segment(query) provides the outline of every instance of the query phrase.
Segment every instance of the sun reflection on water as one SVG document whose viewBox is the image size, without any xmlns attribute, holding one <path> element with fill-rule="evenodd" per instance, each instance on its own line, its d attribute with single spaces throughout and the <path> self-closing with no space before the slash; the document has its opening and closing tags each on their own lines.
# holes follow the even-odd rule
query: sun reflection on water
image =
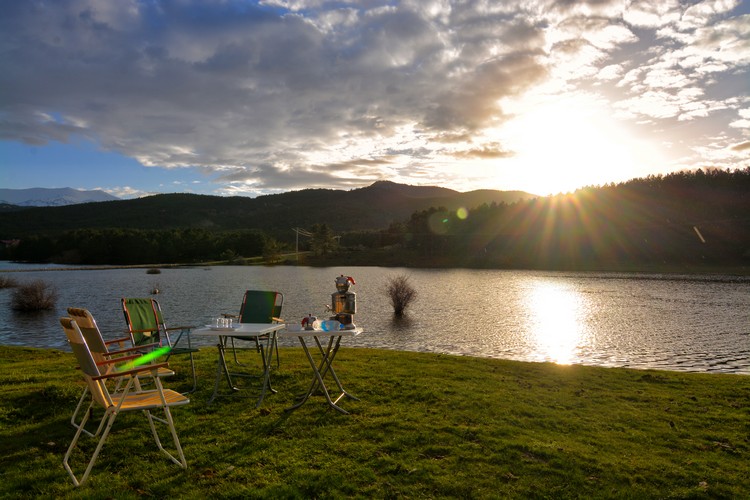
<svg viewBox="0 0 750 500">
<path fill-rule="evenodd" d="M 570 364 L 577 361 L 577 351 L 582 342 L 585 329 L 585 312 L 586 308 L 585 299 L 577 290 L 572 289 L 561 283 L 545 281 L 539 281 L 532 284 L 528 292 L 527 306 L 528 310 L 527 316 L 530 320 L 530 333 L 533 337 L 532 342 L 537 345 L 540 360 L 549 361 L 561 364 Z"/>
</svg>

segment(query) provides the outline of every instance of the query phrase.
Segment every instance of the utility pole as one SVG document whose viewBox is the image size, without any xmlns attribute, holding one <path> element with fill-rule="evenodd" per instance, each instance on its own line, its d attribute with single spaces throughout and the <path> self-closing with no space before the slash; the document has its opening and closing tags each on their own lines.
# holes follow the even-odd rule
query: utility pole
<svg viewBox="0 0 750 500">
<path fill-rule="evenodd" d="M 296 244 L 295 251 L 297 263 L 299 263 L 299 238 L 300 234 L 307 237 L 311 237 L 314 235 L 311 233 L 301 228 L 292 228 L 292 229 L 296 234 Z"/>
</svg>

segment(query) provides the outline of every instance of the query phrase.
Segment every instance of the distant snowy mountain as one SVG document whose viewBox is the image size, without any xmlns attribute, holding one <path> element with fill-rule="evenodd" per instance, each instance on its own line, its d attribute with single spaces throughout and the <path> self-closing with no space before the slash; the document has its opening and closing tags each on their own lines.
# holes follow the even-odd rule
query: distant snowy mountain
<svg viewBox="0 0 750 500">
<path fill-rule="evenodd" d="M 28 189 L 0 189 L 0 203 L 5 203 L 20 206 L 61 206 L 91 202 L 110 201 L 120 199 L 101 190 L 78 190 L 70 188 L 30 188 Z"/>
</svg>

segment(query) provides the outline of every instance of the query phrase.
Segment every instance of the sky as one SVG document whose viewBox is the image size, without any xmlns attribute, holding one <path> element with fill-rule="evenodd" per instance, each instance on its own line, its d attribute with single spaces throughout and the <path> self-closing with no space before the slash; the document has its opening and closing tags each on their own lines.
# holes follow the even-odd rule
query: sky
<svg viewBox="0 0 750 500">
<path fill-rule="evenodd" d="M 688 169 L 707 168 L 736 169 L 750 167 L 750 3 L 746 0 L 510 0 L 504 1 L 149 0 L 4 0 L 0 5 L 0 188 L 63 187 L 103 190 L 123 198 L 175 192 L 251 197 L 308 188 L 355 189 L 383 179 L 406 184 L 442 186 L 464 192 L 476 189 L 521 190 L 541 196 Z"/>
</svg>

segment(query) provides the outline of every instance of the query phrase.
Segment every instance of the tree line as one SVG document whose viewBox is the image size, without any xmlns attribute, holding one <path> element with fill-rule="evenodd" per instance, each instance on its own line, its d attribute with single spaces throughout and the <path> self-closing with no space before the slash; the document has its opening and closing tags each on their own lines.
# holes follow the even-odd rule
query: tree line
<svg viewBox="0 0 750 500">
<path fill-rule="evenodd" d="M 268 245 L 272 246 L 274 242 L 261 231 L 251 230 L 216 233 L 208 230 L 195 228 L 160 230 L 146 230 L 126 228 L 110 228 L 106 229 L 78 229 L 56 234 L 35 235 L 21 239 L 17 244 L 5 248 L 4 259 L 32 262 L 51 262 L 73 264 L 101 265 L 105 264 L 126 265 L 161 263 L 190 263 L 215 260 L 230 260 L 239 256 L 261 256 Z"/>
<path fill-rule="evenodd" d="M 750 262 L 750 168 L 733 172 L 718 170 L 676 173 L 664 176 L 654 176 L 606 186 L 585 188 L 569 194 L 548 197 L 511 205 L 485 205 L 463 213 L 449 212 L 434 208 L 415 213 L 407 224 L 405 245 L 423 255 L 467 265 L 499 267 L 581 268 L 607 264 L 681 264 L 702 263 L 713 264 Z"/>
<path fill-rule="evenodd" d="M 336 234 L 326 222 L 311 225 L 311 237 L 299 241 L 299 248 L 321 256 L 342 255 L 360 250 L 386 250 L 391 263 L 408 265 L 577 269 L 599 265 L 682 264 L 736 264 L 750 262 L 750 167 L 734 171 L 713 169 L 644 177 L 617 184 L 587 187 L 572 193 L 513 203 L 495 203 L 451 211 L 438 206 L 414 212 L 408 220 L 396 221 L 382 230 L 352 231 Z M 0 258 L 23 261 L 80 264 L 123 264 L 188 263 L 262 256 L 268 262 L 278 261 L 281 254 L 297 247 L 290 230 L 288 238 L 273 236 L 259 229 L 216 231 L 201 228 L 159 229 L 73 229 L 59 234 L 41 234 L 23 238 L 17 245 L 5 248 Z"/>
</svg>

